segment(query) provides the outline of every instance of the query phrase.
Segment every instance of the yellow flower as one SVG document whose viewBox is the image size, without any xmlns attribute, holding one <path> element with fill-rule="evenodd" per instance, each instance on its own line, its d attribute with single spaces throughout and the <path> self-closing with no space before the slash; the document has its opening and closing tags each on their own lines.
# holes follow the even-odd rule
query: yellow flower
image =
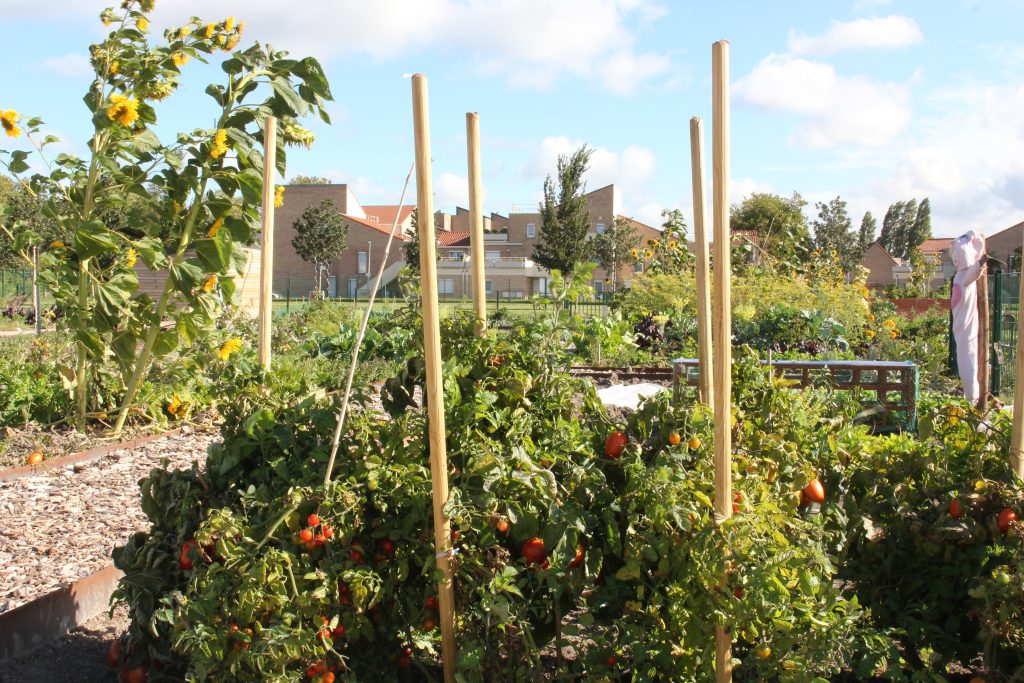
<svg viewBox="0 0 1024 683">
<path fill-rule="evenodd" d="M 284 186 L 279 185 L 275 187 L 274 208 L 281 208 L 283 205 L 283 195 L 285 190 Z"/>
<path fill-rule="evenodd" d="M 8 136 L 13 137 L 20 137 L 22 130 L 16 125 L 20 115 L 15 110 L 8 110 L 4 111 L 0 110 L 0 124 Z"/>
<path fill-rule="evenodd" d="M 144 17 L 138 19 L 136 25 L 138 29 L 142 32 L 146 32 L 148 28 L 149 20 Z"/>
<path fill-rule="evenodd" d="M 172 200 L 172 207 L 174 212 L 176 213 L 180 212 L 181 208 L 182 208 L 180 204 L 176 201 Z"/>
<path fill-rule="evenodd" d="M 870 339 L 874 338 L 877 335 L 874 331 L 869 329 L 865 331 L 865 335 Z"/>
<path fill-rule="evenodd" d="M 674 241 L 669 241 L 667 247 L 671 250 L 675 250 L 677 247 L 677 242 L 673 240 Z"/>
<path fill-rule="evenodd" d="M 233 338 L 226 341 L 219 349 L 218 354 L 222 361 L 227 361 L 231 354 L 242 348 L 242 340 L 238 338 Z"/>
<path fill-rule="evenodd" d="M 636 248 L 632 248 L 630 252 L 631 257 L 634 259 L 638 258 L 638 251 Z"/>
<path fill-rule="evenodd" d="M 236 34 L 240 36 L 243 34 L 246 26 L 246 22 L 243 21 L 238 24 Z"/>
<path fill-rule="evenodd" d="M 137 252 L 133 247 L 129 247 L 126 258 L 126 264 L 128 268 L 134 268 L 137 260 Z"/>
<path fill-rule="evenodd" d="M 883 322 L 883 326 L 891 328 L 895 328 L 896 324 L 894 320 L 890 319 L 887 319 Z"/>
<path fill-rule="evenodd" d="M 224 46 L 226 41 L 226 36 L 223 34 L 218 34 L 215 39 L 215 40 L 219 46 Z"/>
<path fill-rule="evenodd" d="M 67 247 L 66 246 L 63 242 L 59 241 L 55 241 L 50 244 L 50 248 L 57 249 L 64 249 Z"/>
<path fill-rule="evenodd" d="M 655 240 L 652 241 L 652 247 L 656 249 L 657 248 L 660 246 L 660 240 L 655 239 Z"/>
<path fill-rule="evenodd" d="M 216 24 L 210 22 L 205 28 L 204 32 L 204 36 L 206 39 L 210 39 L 216 31 Z"/>
<path fill-rule="evenodd" d="M 899 334 L 899 330 L 894 328 L 890 332 L 890 339 L 894 339 L 898 338 Z"/>
<path fill-rule="evenodd" d="M 119 63 L 116 59 L 110 63 L 109 70 L 110 75 L 117 75 L 119 72 Z"/>
<path fill-rule="evenodd" d="M 202 291 L 208 293 L 212 292 L 216 288 L 218 279 L 216 275 L 211 275 L 204 283 L 202 286 Z"/>
<path fill-rule="evenodd" d="M 111 105 L 107 110 L 108 119 L 114 120 L 125 126 L 131 126 L 138 118 L 138 103 L 135 99 L 116 93 L 110 96 Z"/>
<path fill-rule="evenodd" d="M 182 403 L 180 399 L 177 394 L 173 394 L 172 399 L 166 409 L 167 413 L 173 417 L 177 417 L 180 410 L 181 412 Z"/>
<path fill-rule="evenodd" d="M 232 31 L 235 26 L 236 20 L 236 16 L 229 16 L 224 23 L 224 30 L 228 32 Z"/>
<path fill-rule="evenodd" d="M 212 239 L 212 238 L 216 237 L 217 233 L 224 223 L 224 218 L 217 218 L 210 227 L 207 232 L 207 237 Z"/>
<path fill-rule="evenodd" d="M 239 34 L 235 34 L 229 37 L 223 47 L 223 51 L 229 52 L 233 50 L 238 44 L 240 40 Z"/>
<path fill-rule="evenodd" d="M 649 249 L 644 251 L 644 255 L 645 259 L 649 259 L 653 257 L 653 252 Z"/>
<path fill-rule="evenodd" d="M 171 56 L 172 61 L 176 67 L 180 67 L 187 63 L 190 59 L 190 55 L 182 52 L 174 52 Z"/>
<path fill-rule="evenodd" d="M 180 28 L 177 35 L 179 39 L 183 39 L 190 35 L 192 30 L 190 26 L 185 26 Z"/>
<path fill-rule="evenodd" d="M 870 313 L 868 317 L 869 321 L 873 321 L 876 319 L 874 315 Z"/>
<path fill-rule="evenodd" d="M 214 136 L 210 153 L 211 158 L 217 158 L 225 154 L 228 150 L 227 139 L 227 134 L 225 129 L 218 129 Z"/>
</svg>

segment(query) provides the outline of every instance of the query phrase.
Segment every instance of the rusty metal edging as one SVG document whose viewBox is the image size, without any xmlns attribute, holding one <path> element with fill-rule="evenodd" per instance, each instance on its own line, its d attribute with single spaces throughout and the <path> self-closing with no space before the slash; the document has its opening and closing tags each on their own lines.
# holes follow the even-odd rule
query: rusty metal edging
<svg viewBox="0 0 1024 683">
<path fill-rule="evenodd" d="M 46 460 L 42 463 L 37 465 L 26 465 L 0 470 L 0 481 L 11 481 L 25 477 L 37 475 L 69 465 L 88 463 L 103 457 L 116 450 L 128 450 L 158 439 L 181 434 L 181 428 L 120 442 L 97 447 L 78 453 Z"/>
<path fill-rule="evenodd" d="M 108 609 L 110 597 L 123 574 L 111 564 L 102 570 L 10 610 L 0 614 L 0 662 L 25 654 L 40 646 L 59 638 Z"/>
</svg>

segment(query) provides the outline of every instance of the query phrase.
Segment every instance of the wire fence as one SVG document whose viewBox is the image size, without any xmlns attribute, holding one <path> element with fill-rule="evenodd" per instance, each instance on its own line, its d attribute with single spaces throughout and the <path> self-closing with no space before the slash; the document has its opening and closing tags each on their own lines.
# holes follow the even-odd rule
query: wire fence
<svg viewBox="0 0 1024 683">
<path fill-rule="evenodd" d="M 32 271 L 28 269 L 0 269 L 0 301 L 19 296 L 26 296 L 31 297 L 32 293 Z"/>
</svg>

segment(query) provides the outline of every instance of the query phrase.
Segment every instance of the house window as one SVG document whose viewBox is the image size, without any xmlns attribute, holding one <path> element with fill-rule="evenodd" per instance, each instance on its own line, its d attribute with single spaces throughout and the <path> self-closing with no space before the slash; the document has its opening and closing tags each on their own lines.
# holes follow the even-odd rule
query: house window
<svg viewBox="0 0 1024 683">
<path fill-rule="evenodd" d="M 358 287 L 356 278 L 348 278 L 348 298 L 355 298 L 356 296 Z"/>
<path fill-rule="evenodd" d="M 366 274 L 368 271 L 368 252 L 362 251 L 357 252 L 357 273 L 362 274 Z"/>
<path fill-rule="evenodd" d="M 438 281 L 438 290 L 439 294 L 454 294 L 454 278 L 450 277 L 441 277 Z"/>
<path fill-rule="evenodd" d="M 633 265 L 633 272 L 636 273 L 643 273 L 643 264 L 641 263 L 636 263 L 634 264 Z"/>
<path fill-rule="evenodd" d="M 604 291 L 604 281 L 595 279 L 593 282 L 593 287 L 596 294 L 602 294 Z"/>
<path fill-rule="evenodd" d="M 501 251 L 485 251 L 485 260 L 490 261 L 496 261 L 500 259 L 501 255 Z"/>
<path fill-rule="evenodd" d="M 536 238 L 536 225 L 532 223 L 528 223 L 526 227 L 526 234 L 527 238 Z"/>
<path fill-rule="evenodd" d="M 595 227 L 595 232 L 598 234 L 603 234 L 605 231 L 605 224 L 601 223 L 597 223 Z"/>
<path fill-rule="evenodd" d="M 493 293 L 493 281 L 491 280 L 485 280 L 485 291 L 487 295 L 489 295 Z"/>
<path fill-rule="evenodd" d="M 463 253 L 460 251 L 449 251 L 447 256 L 451 259 L 456 260 L 463 260 Z"/>
</svg>

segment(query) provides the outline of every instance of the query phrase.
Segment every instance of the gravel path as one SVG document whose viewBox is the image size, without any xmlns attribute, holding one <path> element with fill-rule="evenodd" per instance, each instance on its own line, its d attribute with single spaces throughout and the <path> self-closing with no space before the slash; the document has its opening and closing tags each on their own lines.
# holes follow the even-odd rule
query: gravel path
<svg viewBox="0 0 1024 683">
<path fill-rule="evenodd" d="M 204 462 L 207 447 L 216 437 L 216 431 L 198 431 L 185 427 L 182 434 L 164 437 L 129 450 L 118 450 L 97 461 L 0 484 L 0 614 L 111 564 L 110 553 L 114 545 L 123 544 L 134 532 L 147 530 L 149 525 L 140 508 L 139 480 L 155 467 L 165 466 L 170 469 L 189 468 L 194 461 Z"/>
</svg>

